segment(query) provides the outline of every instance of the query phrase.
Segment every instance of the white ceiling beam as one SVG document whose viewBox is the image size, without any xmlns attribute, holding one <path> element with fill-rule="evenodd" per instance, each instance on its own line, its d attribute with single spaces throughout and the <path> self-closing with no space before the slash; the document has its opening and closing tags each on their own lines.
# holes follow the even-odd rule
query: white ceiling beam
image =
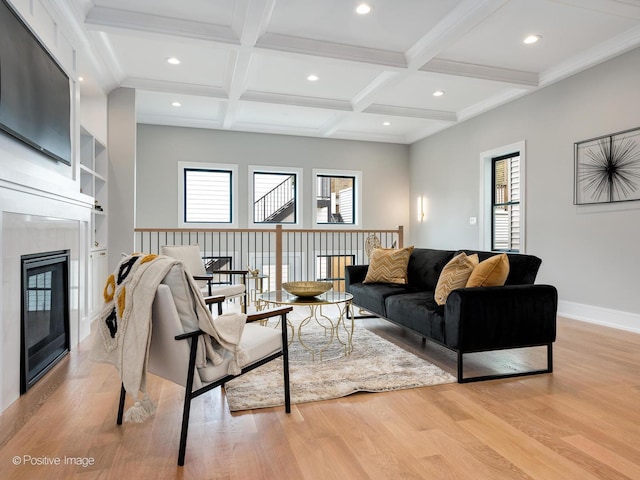
<svg viewBox="0 0 640 480">
<path fill-rule="evenodd" d="M 126 77 L 125 73 L 111 44 L 107 36 L 104 32 L 94 32 L 93 39 L 94 37 L 94 46 L 106 67 L 115 84 L 113 88 L 120 85 L 121 81 Z"/>
<path fill-rule="evenodd" d="M 227 69 L 228 75 L 226 82 L 228 86 L 228 95 L 229 101 L 225 108 L 223 120 L 223 128 L 230 129 L 235 121 L 237 109 L 237 103 L 241 96 L 246 90 L 247 77 L 249 70 L 253 48 L 261 35 L 267 30 L 275 4 L 275 0 L 247 0 L 244 9 L 237 8 L 233 23 L 240 29 L 240 41 L 241 47 Z M 242 9 L 244 15 L 239 14 Z"/>
<path fill-rule="evenodd" d="M 116 88 L 123 77 L 124 73 L 115 59 L 114 51 L 107 48 L 100 51 L 99 55 L 95 55 L 96 43 L 93 37 L 84 27 L 84 11 L 79 11 L 75 3 L 62 0 L 50 0 L 42 4 L 64 28 L 65 35 L 70 37 L 71 42 L 77 47 L 79 55 L 86 60 L 97 77 L 98 83 L 106 91 Z"/>
<path fill-rule="evenodd" d="M 126 77 L 121 81 L 121 86 L 143 90 L 179 94 L 200 96 L 216 98 L 227 99 L 227 92 L 221 87 L 191 84 L 153 79 L 133 77 Z"/>
<path fill-rule="evenodd" d="M 600 44 L 589 50 L 575 56 L 545 71 L 540 74 L 540 86 L 544 86 L 554 83 L 628 51 L 637 48 L 640 44 L 640 26 L 637 26 Z"/>
<path fill-rule="evenodd" d="M 154 15 L 125 10 L 103 7 L 93 7 L 89 11 L 85 20 L 86 28 L 102 30 L 106 29 L 134 31 L 194 39 L 229 44 L 239 44 L 239 40 L 230 27 L 195 21 Z"/>
<path fill-rule="evenodd" d="M 323 41 L 271 33 L 266 33 L 258 40 L 256 47 L 264 49 L 301 54 L 306 55 L 344 60 L 354 62 L 402 68 L 406 68 L 406 61 L 403 53 Z"/>
<path fill-rule="evenodd" d="M 315 128 L 307 127 L 301 127 L 297 125 L 278 125 L 261 123 L 257 124 L 246 122 L 239 122 L 234 125 L 234 130 L 276 134 L 289 135 L 314 136 L 318 133 Z"/>
<path fill-rule="evenodd" d="M 434 58 L 421 68 L 420 71 L 446 74 L 450 75 L 475 78 L 488 80 L 530 87 L 538 87 L 538 73 L 473 64 L 466 63 Z"/>
<path fill-rule="evenodd" d="M 342 100 L 319 98 L 284 94 L 253 91 L 246 91 L 239 99 L 245 101 L 286 105 L 305 107 L 319 108 L 331 110 L 352 111 L 350 102 Z"/>
<path fill-rule="evenodd" d="M 599 13 L 618 16 L 624 18 L 640 19 L 640 3 L 636 0 L 564 0 L 551 0 L 552 2 L 561 4 L 586 10 L 590 10 Z"/>
<path fill-rule="evenodd" d="M 257 44 L 259 38 L 265 34 L 272 17 L 276 2 L 276 0 L 247 0 L 248 2 L 240 36 L 241 45 L 253 47 Z"/>
<path fill-rule="evenodd" d="M 484 20 L 505 4 L 509 0 L 464 0 L 432 29 L 420 39 L 405 53 L 406 69 L 398 72 L 385 72 L 368 85 L 352 99 L 353 111 L 366 111 L 383 92 L 399 83 L 428 62 L 475 26 Z"/>
<path fill-rule="evenodd" d="M 321 126 L 319 130 L 319 134 L 324 137 L 329 137 L 335 134 L 338 130 L 341 124 L 354 113 L 352 112 L 336 112 L 330 119 Z"/>
<path fill-rule="evenodd" d="M 458 117 L 459 121 L 463 121 L 495 108 L 522 96 L 529 92 L 529 90 L 524 88 L 512 88 L 494 96 L 486 99 L 476 104 L 462 110 L 458 112 Z"/>
<path fill-rule="evenodd" d="M 362 111 L 372 104 L 374 100 L 379 94 L 382 91 L 398 84 L 402 80 L 406 78 L 406 74 L 402 72 L 392 71 L 385 71 L 379 75 L 355 96 L 351 101 L 354 111 Z"/>
<path fill-rule="evenodd" d="M 508 2 L 508 0 L 464 0 L 432 29 L 420 39 L 406 52 L 407 62 L 409 69 L 417 70 L 431 60 L 482 22 L 492 15 L 500 8 Z"/>
<path fill-rule="evenodd" d="M 217 129 L 221 128 L 221 125 L 219 121 L 214 119 L 204 119 L 200 118 L 184 117 L 173 115 L 170 117 L 164 115 L 146 114 L 137 113 L 137 123 L 159 125 L 176 126 L 194 128 Z"/>
<path fill-rule="evenodd" d="M 348 130 L 344 130 L 335 133 L 331 138 L 339 139 L 356 140 L 370 142 L 390 143 L 405 144 L 407 143 L 407 138 L 403 135 L 399 135 L 376 133 L 371 133 L 359 131 Z"/>
<path fill-rule="evenodd" d="M 363 111 L 366 113 L 387 115 L 401 117 L 407 117 L 442 121 L 453 122 L 457 122 L 457 116 L 455 112 L 407 107 L 373 104 Z"/>
<path fill-rule="evenodd" d="M 421 129 L 415 131 L 406 135 L 405 139 L 405 143 L 410 144 L 414 143 L 422 139 L 434 134 L 438 132 L 446 129 L 451 126 L 451 124 L 445 123 L 437 123 Z"/>
</svg>

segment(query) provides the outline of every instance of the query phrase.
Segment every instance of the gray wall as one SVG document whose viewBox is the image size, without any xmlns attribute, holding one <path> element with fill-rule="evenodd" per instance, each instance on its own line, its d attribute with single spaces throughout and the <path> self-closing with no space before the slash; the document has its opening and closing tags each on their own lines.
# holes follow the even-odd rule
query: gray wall
<svg viewBox="0 0 640 480">
<path fill-rule="evenodd" d="M 479 215 L 480 153 L 524 140 L 526 145 L 526 251 L 542 258 L 543 263 L 537 282 L 554 284 L 559 290 L 562 310 L 575 312 L 588 310 L 591 320 L 640 331 L 640 282 L 637 275 L 640 270 L 640 201 L 609 205 L 573 206 L 574 142 L 640 126 L 640 48 L 416 143 L 410 147 L 411 200 L 425 194 L 429 200 L 429 219 L 421 225 L 413 220 L 411 241 L 420 246 L 438 248 L 479 247 L 479 227 L 469 225 L 469 217 Z M 610 320 L 616 311 L 631 313 L 622 321 Z"/>
<path fill-rule="evenodd" d="M 136 109 L 135 90 L 130 88 L 117 88 L 108 95 L 108 145 L 109 159 L 108 182 L 108 223 L 109 272 L 113 271 L 120 260 L 120 253 L 134 251 L 134 241 L 132 233 L 135 226 L 136 156 Z"/>
<path fill-rule="evenodd" d="M 137 157 L 136 226 L 142 228 L 176 228 L 178 224 L 178 161 L 237 164 L 239 177 L 239 228 L 246 228 L 248 211 L 248 165 L 291 166 L 303 169 L 303 228 L 312 228 L 312 169 L 317 168 L 362 171 L 363 228 L 393 228 L 398 225 L 409 226 L 409 147 L 405 145 L 248 133 L 147 125 L 137 125 Z"/>
</svg>

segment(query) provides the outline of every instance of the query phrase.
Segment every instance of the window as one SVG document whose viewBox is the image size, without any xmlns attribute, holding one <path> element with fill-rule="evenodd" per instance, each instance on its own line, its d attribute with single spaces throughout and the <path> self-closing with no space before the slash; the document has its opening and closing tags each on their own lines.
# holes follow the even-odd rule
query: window
<svg viewBox="0 0 640 480">
<path fill-rule="evenodd" d="M 331 281 L 333 284 L 333 290 L 342 292 L 345 291 L 344 281 L 346 267 L 354 264 L 355 259 L 355 255 L 317 255 L 316 260 L 316 266 L 317 280 L 322 281 Z"/>
<path fill-rule="evenodd" d="M 237 167 L 229 165 L 179 162 L 180 177 L 179 190 L 180 226 L 208 225 L 213 223 L 231 226 L 235 225 L 235 215 L 234 196 L 237 189 Z"/>
<path fill-rule="evenodd" d="M 320 225 L 340 224 L 349 225 L 357 225 L 359 217 L 360 172 L 348 172 L 344 171 L 328 172 L 314 170 L 314 184 L 315 224 Z"/>
<path fill-rule="evenodd" d="M 253 223 L 297 223 L 297 174 L 293 173 L 253 171 Z"/>
<path fill-rule="evenodd" d="M 492 245 L 491 249 L 495 251 L 509 251 L 518 252 L 520 243 L 520 159 L 519 152 L 505 156 L 492 159 Z"/>
<path fill-rule="evenodd" d="M 480 248 L 485 250 L 519 252 L 525 253 L 525 141 L 494 149 L 480 154 L 481 172 L 479 223 L 480 231 Z"/>
</svg>

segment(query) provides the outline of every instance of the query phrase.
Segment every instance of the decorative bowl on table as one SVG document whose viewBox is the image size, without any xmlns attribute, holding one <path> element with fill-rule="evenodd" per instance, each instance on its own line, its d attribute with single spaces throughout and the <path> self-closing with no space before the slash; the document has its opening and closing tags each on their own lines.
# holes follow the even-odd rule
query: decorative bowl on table
<svg viewBox="0 0 640 480">
<path fill-rule="evenodd" d="M 288 293 L 300 297 L 314 297 L 328 291 L 332 288 L 332 282 L 312 281 L 294 281 L 292 282 L 286 282 L 282 284 L 282 289 Z"/>
</svg>

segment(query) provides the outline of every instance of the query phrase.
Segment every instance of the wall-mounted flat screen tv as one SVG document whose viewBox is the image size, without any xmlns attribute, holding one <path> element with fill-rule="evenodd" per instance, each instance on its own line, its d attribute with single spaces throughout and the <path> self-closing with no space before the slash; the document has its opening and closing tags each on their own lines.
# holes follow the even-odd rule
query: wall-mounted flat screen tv
<svg viewBox="0 0 640 480">
<path fill-rule="evenodd" d="M 56 160 L 71 165 L 70 88 L 69 78 L 54 59 L 23 22 L 6 0 L 0 0 L 0 129 Z"/>
</svg>

